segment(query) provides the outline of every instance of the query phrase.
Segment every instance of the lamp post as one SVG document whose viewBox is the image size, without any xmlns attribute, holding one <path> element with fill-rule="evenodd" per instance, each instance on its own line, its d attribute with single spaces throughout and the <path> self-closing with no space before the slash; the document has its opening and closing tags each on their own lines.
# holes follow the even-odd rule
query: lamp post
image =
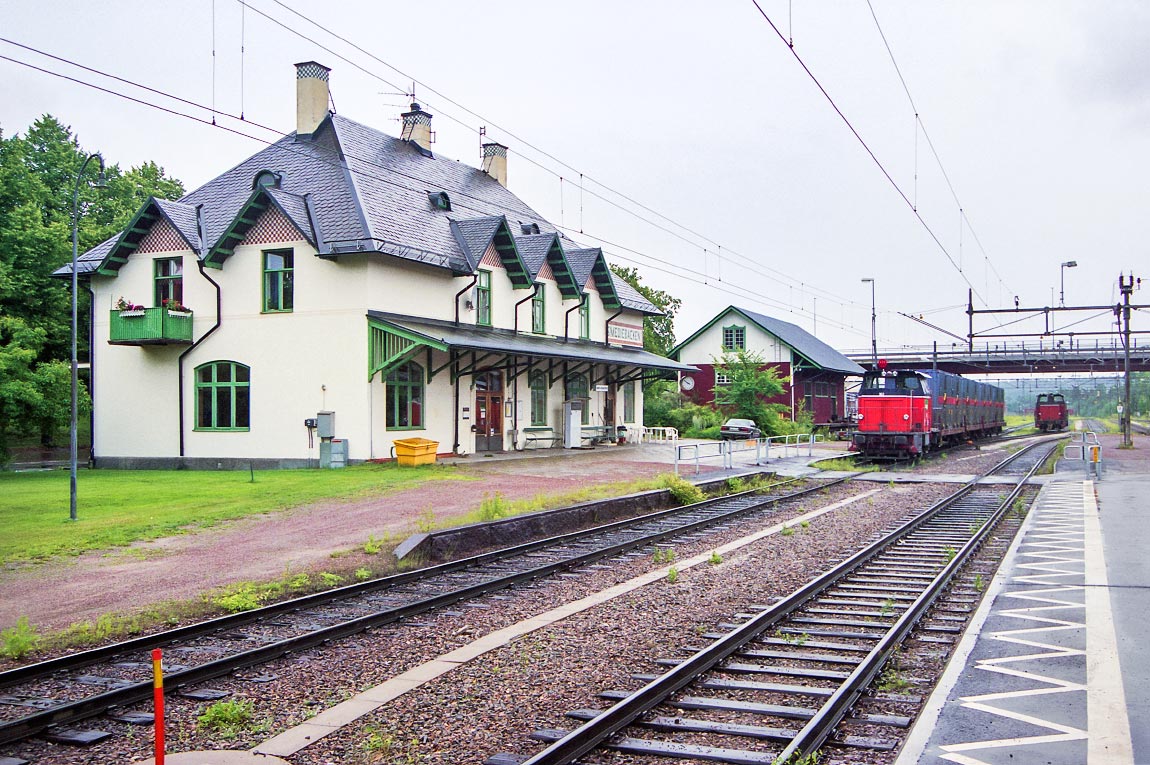
<svg viewBox="0 0 1150 765">
<path fill-rule="evenodd" d="M 1067 261 L 1060 264 L 1060 307 L 1065 307 L 1064 294 L 1064 273 L 1066 268 L 1072 268 L 1077 267 L 1077 262 L 1073 260 Z"/>
<path fill-rule="evenodd" d="M 78 221 L 79 217 L 78 194 L 81 181 L 89 162 L 95 158 L 98 162 L 100 171 L 94 188 L 107 188 L 104 161 L 100 153 L 93 153 L 86 157 L 77 174 L 73 197 L 72 231 L 71 310 L 71 398 L 70 421 L 70 520 L 77 521 L 77 468 L 78 446 L 77 428 L 78 406 L 78 360 L 77 347 L 78 325 L 78 278 L 77 269 L 78 247 Z"/>
<path fill-rule="evenodd" d="M 861 283 L 870 283 L 872 292 L 871 338 L 872 342 L 872 365 L 877 370 L 877 347 L 876 324 L 875 293 L 875 280 L 872 278 L 862 278 Z"/>
</svg>

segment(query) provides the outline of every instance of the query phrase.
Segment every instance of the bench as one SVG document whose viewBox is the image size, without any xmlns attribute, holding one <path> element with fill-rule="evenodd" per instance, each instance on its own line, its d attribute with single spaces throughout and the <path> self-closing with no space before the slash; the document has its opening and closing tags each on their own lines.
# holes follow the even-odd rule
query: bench
<svg viewBox="0 0 1150 765">
<path fill-rule="evenodd" d="M 533 444 L 537 444 L 542 442 L 546 442 L 548 448 L 552 448 L 562 440 L 560 436 L 556 434 L 553 428 L 549 427 L 527 427 L 523 429 L 525 437 L 524 449 Z"/>
<path fill-rule="evenodd" d="M 581 437 L 583 441 L 589 441 L 593 444 L 599 444 L 606 443 L 613 440 L 614 428 L 607 426 L 582 426 L 581 431 Z"/>
</svg>

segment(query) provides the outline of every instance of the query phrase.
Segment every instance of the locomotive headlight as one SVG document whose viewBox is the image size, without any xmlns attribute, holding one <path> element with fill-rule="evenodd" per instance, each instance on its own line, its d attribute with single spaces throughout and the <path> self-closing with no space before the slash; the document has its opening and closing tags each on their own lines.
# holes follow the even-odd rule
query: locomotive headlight
<svg viewBox="0 0 1150 765">
<path fill-rule="evenodd" d="M 858 421 L 862 421 L 864 418 L 864 413 L 859 412 L 861 413 L 858 413 L 857 418 Z"/>
<path fill-rule="evenodd" d="M 903 417 L 904 421 L 910 419 L 910 415 L 908 414 L 904 414 Z"/>
</svg>

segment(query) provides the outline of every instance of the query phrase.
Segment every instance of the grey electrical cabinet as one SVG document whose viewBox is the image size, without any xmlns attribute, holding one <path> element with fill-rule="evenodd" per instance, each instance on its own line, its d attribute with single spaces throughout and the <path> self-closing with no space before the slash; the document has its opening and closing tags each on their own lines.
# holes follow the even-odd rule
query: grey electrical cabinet
<svg viewBox="0 0 1150 765">
<path fill-rule="evenodd" d="M 328 439 L 321 442 L 320 447 L 320 468 L 342 468 L 347 466 L 348 462 L 348 457 L 349 445 L 347 439 Z"/>
<path fill-rule="evenodd" d="M 317 435 L 322 439 L 327 439 L 334 438 L 335 434 L 334 425 L 334 411 L 321 411 L 317 413 Z"/>
</svg>

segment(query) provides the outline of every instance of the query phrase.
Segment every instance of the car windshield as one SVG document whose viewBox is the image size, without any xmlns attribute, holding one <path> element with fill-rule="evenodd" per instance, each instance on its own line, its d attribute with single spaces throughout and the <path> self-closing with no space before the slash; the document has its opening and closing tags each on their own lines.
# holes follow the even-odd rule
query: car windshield
<svg viewBox="0 0 1150 765">
<path fill-rule="evenodd" d="M 755 426 L 753 421 L 746 419 L 732 419 L 727 422 L 727 426 L 732 427 L 745 427 L 749 428 Z"/>
</svg>

